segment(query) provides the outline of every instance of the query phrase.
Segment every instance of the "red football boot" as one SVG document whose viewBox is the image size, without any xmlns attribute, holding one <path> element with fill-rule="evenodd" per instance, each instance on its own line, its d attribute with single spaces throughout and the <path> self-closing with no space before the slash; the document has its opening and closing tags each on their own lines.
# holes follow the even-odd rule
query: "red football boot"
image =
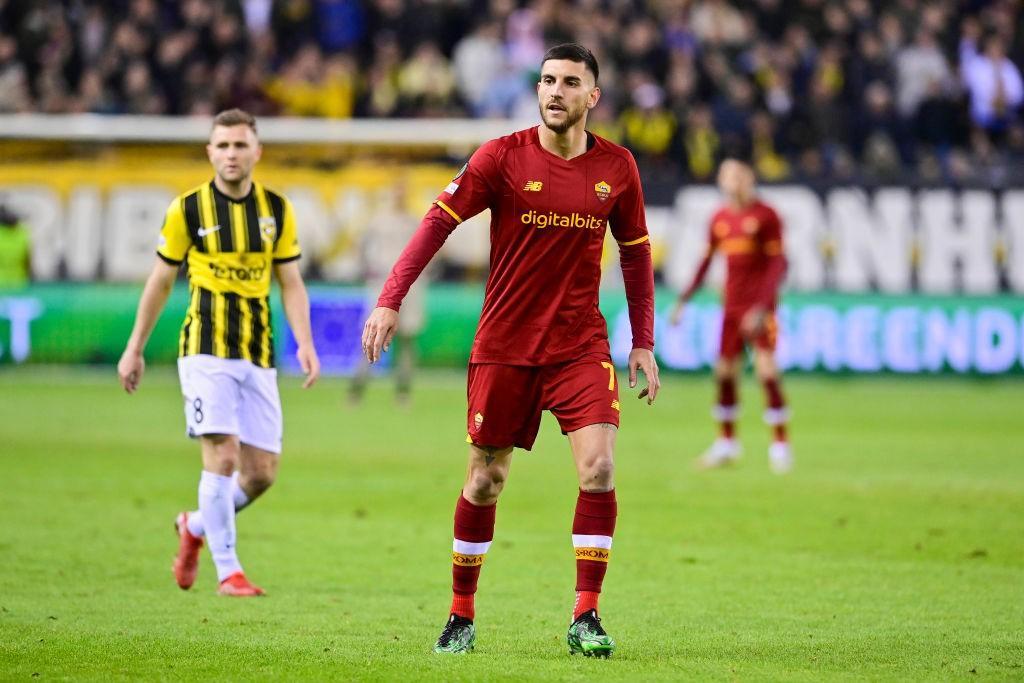
<svg viewBox="0 0 1024 683">
<path fill-rule="evenodd" d="M 203 538 L 194 536 L 189 531 L 187 526 L 188 512 L 180 512 L 175 521 L 175 530 L 179 537 L 179 548 L 172 565 L 172 570 L 178 585 L 181 589 L 186 590 L 192 586 L 196 578 L 198 566 L 198 554 L 204 543 Z"/>
<path fill-rule="evenodd" d="M 243 572 L 235 572 L 220 583 L 218 591 L 220 595 L 239 597 L 255 597 L 265 595 L 265 591 L 257 586 L 251 584 L 245 576 Z"/>
</svg>

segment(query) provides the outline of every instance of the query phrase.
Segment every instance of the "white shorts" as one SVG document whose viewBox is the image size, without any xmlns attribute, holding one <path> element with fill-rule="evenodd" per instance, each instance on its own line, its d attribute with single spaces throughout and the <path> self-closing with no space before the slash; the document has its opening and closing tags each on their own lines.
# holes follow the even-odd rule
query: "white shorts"
<svg viewBox="0 0 1024 683">
<path fill-rule="evenodd" d="M 219 358 L 211 355 L 192 355 L 178 358 L 179 376 L 183 395 L 188 437 L 192 438 L 207 434 L 222 434 L 237 435 L 241 442 L 269 452 L 280 453 L 282 445 L 282 413 L 278 390 L 276 369 L 258 367 L 248 360 Z"/>
</svg>

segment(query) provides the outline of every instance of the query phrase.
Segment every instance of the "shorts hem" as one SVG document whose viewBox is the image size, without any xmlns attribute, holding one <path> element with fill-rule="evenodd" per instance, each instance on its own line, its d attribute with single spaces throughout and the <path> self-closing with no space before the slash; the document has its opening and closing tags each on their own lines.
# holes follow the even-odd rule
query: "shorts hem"
<svg viewBox="0 0 1024 683">
<path fill-rule="evenodd" d="M 577 421 L 564 425 L 560 423 L 559 425 L 563 435 L 567 435 L 568 433 L 577 431 L 588 426 L 599 424 L 613 424 L 618 430 L 621 424 L 617 415 L 614 419 L 603 419 L 600 417 L 582 418 Z M 609 416 L 603 416 L 606 418 Z"/>
<path fill-rule="evenodd" d="M 279 442 L 274 444 L 258 443 L 256 441 L 243 438 L 239 435 L 240 443 L 246 445 L 280 456 L 282 449 L 282 444 Z"/>
<path fill-rule="evenodd" d="M 186 435 L 190 438 L 198 438 L 202 436 L 216 435 L 239 436 L 239 428 L 215 427 L 203 427 L 200 431 L 191 426 L 186 427 Z"/>
<path fill-rule="evenodd" d="M 481 443 L 474 439 L 471 438 L 466 440 L 468 444 L 484 449 L 490 448 L 500 450 L 507 448 L 517 448 L 528 451 L 532 449 L 533 442 L 531 442 L 527 445 L 520 441 L 512 440 L 504 445 L 499 446 L 497 445 Z"/>
</svg>

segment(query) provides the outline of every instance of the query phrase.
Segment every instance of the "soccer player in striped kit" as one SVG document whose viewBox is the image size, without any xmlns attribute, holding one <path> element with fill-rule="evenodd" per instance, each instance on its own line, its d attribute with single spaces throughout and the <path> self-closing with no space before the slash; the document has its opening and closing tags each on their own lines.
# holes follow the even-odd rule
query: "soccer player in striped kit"
<svg viewBox="0 0 1024 683">
<path fill-rule="evenodd" d="M 636 386 L 638 369 L 649 383 L 639 394 L 652 403 L 660 385 L 653 350 L 653 274 L 640 179 L 634 159 L 627 150 L 585 131 L 587 113 L 599 101 L 598 64 L 590 51 L 576 43 L 552 47 L 544 56 L 537 88 L 542 124 L 484 144 L 439 196 L 396 263 L 365 326 L 362 343 L 369 361 L 376 362 L 396 331 L 401 300 L 429 261 L 458 224 L 489 207 L 491 214 L 490 275 L 468 370 L 467 440 L 470 444 L 467 476 L 455 510 L 453 557 L 453 597 L 449 618 L 434 648 L 436 652 L 459 653 L 471 650 L 475 641 L 475 594 L 482 565 L 493 538 L 497 500 L 507 478 L 514 448 L 531 449 L 543 410 L 551 411 L 568 437 L 580 484 L 571 535 L 577 572 L 575 604 L 567 636 L 570 653 L 610 656 L 615 645 L 598 618 L 598 600 L 610 556 L 616 517 L 613 452 L 619 421 L 618 381 L 610 358 L 607 325 L 598 308 L 601 254 L 608 227 L 618 242 L 634 343 L 628 362 L 630 387 Z"/>
<path fill-rule="evenodd" d="M 786 271 L 781 221 L 776 211 L 757 196 L 754 170 L 745 160 L 735 157 L 724 160 L 719 169 L 718 183 L 726 203 L 713 216 L 710 223 L 707 250 L 688 288 L 682 292 L 671 316 L 674 325 L 680 321 L 685 304 L 702 285 L 714 254 L 721 253 L 726 257 L 726 277 L 719 356 L 715 369 L 718 397 L 713 413 L 720 426 L 720 435 L 697 461 L 704 468 L 720 467 L 735 462 L 741 451 L 735 432 L 735 422 L 738 412 L 738 378 L 743 365 L 745 345 L 752 348 L 756 373 L 764 388 L 767 405 L 763 418 L 772 427 L 773 441 L 769 448 L 769 466 L 780 475 L 793 467 L 793 457 L 787 437 L 787 408 L 781 386 L 781 377 L 775 359 L 777 324 L 775 313 L 778 292 Z"/>
<path fill-rule="evenodd" d="M 179 369 L 188 435 L 200 441 L 203 467 L 198 488 L 198 511 L 179 513 L 175 523 L 180 546 L 172 567 L 179 588 L 190 589 L 196 577 L 199 551 L 205 539 L 216 567 L 220 594 L 241 597 L 261 596 L 264 591 L 247 580 L 237 556 L 235 515 L 267 490 L 275 481 L 282 444 L 282 414 L 276 379 L 269 296 L 272 271 L 278 279 L 286 317 L 298 343 L 297 358 L 306 376 L 304 387 L 309 388 L 319 375 L 319 362 L 311 335 L 308 297 L 298 264 L 300 256 L 294 212 L 289 200 L 252 179 L 253 170 L 261 155 L 255 120 L 249 113 L 233 108 L 215 116 L 206 152 L 216 172 L 214 179 L 177 197 L 168 208 L 160 236 L 156 260 L 141 297 L 133 330 L 118 366 L 119 379 L 128 393 L 137 390 L 144 371 L 143 350 L 167 300 L 181 264 L 187 259 L 191 296 L 179 339 Z"/>
</svg>

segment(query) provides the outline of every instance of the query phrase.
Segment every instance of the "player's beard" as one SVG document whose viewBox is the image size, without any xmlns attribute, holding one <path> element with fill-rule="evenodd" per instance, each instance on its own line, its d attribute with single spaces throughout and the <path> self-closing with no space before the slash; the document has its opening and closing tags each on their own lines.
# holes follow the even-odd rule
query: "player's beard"
<svg viewBox="0 0 1024 683">
<path fill-rule="evenodd" d="M 555 133 L 560 134 L 564 133 L 581 120 L 586 111 L 586 105 L 583 103 L 575 109 L 565 108 L 566 116 L 563 122 L 559 123 L 548 121 L 547 114 L 546 104 L 540 103 L 539 107 L 542 120 L 545 126 Z M 559 103 L 564 106 L 564 103 Z"/>
<path fill-rule="evenodd" d="M 232 170 L 223 169 L 218 173 L 223 181 L 230 184 L 241 184 L 245 182 L 251 174 L 251 168 L 246 168 L 243 164 L 239 164 Z"/>
</svg>

